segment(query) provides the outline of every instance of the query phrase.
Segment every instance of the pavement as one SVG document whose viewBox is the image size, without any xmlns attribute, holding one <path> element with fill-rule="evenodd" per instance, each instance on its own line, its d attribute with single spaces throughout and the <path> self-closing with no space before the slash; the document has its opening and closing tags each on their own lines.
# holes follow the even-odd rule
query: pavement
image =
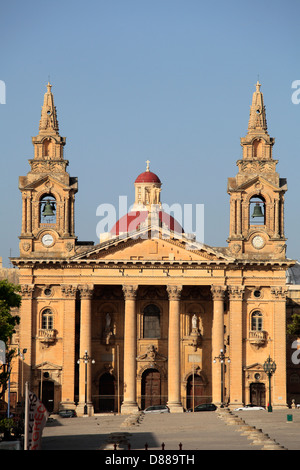
<svg viewBox="0 0 300 470">
<path fill-rule="evenodd" d="M 91 417 L 61 418 L 57 414 L 50 417 L 43 431 L 42 444 L 42 450 L 102 450 L 106 451 L 121 450 L 178 451 L 182 452 L 205 450 L 300 450 L 300 410 L 283 409 L 270 412 L 264 411 L 231 411 L 227 409 L 219 409 L 211 412 L 147 414 L 141 412 L 131 415 L 98 414 Z M 125 455 L 123 452 L 116 455 Z"/>
</svg>

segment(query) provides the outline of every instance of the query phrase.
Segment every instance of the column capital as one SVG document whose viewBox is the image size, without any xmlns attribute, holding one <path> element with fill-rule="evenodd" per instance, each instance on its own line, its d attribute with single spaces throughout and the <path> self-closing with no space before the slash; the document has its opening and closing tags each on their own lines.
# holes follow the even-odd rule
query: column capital
<svg viewBox="0 0 300 470">
<path fill-rule="evenodd" d="M 93 285 L 79 285 L 78 288 L 80 293 L 81 299 L 91 299 L 93 295 L 94 287 Z"/>
<path fill-rule="evenodd" d="M 134 285 L 123 285 L 122 287 L 124 295 L 125 300 L 135 300 L 138 288 L 138 286 Z"/>
<path fill-rule="evenodd" d="M 34 284 L 23 284 L 25 285 L 21 285 L 21 294 L 23 298 L 32 298 L 32 295 L 34 291 Z"/>
<path fill-rule="evenodd" d="M 244 290 L 245 292 L 245 286 L 239 285 L 237 286 L 229 286 L 228 289 L 229 296 L 230 300 L 243 300 Z"/>
<path fill-rule="evenodd" d="M 225 294 L 227 287 L 228 286 L 218 285 L 212 285 L 211 287 L 211 291 L 213 298 L 213 300 L 224 300 Z"/>
<path fill-rule="evenodd" d="M 67 298 L 74 298 L 76 297 L 77 289 L 77 285 L 62 285 L 61 288 L 63 295 Z"/>
<path fill-rule="evenodd" d="M 183 287 L 180 285 L 168 285 L 166 289 L 168 294 L 169 300 L 180 300 L 182 289 Z"/>
<path fill-rule="evenodd" d="M 272 287 L 271 288 L 271 292 L 272 296 L 279 300 L 285 301 L 286 300 L 286 296 L 288 292 L 288 288 L 284 286 L 274 286 Z"/>
</svg>

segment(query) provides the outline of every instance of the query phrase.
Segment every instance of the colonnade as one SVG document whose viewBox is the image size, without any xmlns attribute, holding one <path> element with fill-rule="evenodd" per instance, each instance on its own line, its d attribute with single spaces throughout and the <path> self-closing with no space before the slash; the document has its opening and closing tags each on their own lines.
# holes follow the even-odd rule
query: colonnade
<svg viewBox="0 0 300 470">
<path fill-rule="evenodd" d="M 124 336 L 124 397 L 120 412 L 128 414 L 138 410 L 136 385 L 137 365 L 136 359 L 137 353 L 137 332 L 136 309 L 137 285 L 123 285 L 123 290 L 125 305 Z M 183 412 L 180 390 L 181 386 L 180 347 L 180 302 L 183 285 L 170 285 L 166 287 L 169 300 L 168 345 L 168 405 L 171 412 Z M 218 356 L 224 347 L 224 298 L 227 287 L 222 285 L 211 286 L 213 306 L 212 345 L 212 359 Z M 80 358 L 84 357 L 85 351 L 91 352 L 91 306 L 93 290 L 93 285 L 79 286 L 81 301 L 80 340 Z M 232 312 L 233 316 L 235 336 L 233 343 L 239 349 L 242 344 L 242 330 L 241 326 L 243 287 L 229 287 L 228 291 L 233 308 Z M 88 410 L 92 409 L 91 390 L 91 361 L 80 360 L 79 377 L 79 409 L 87 405 Z M 217 404 L 221 404 L 221 369 L 219 363 L 212 363 L 212 401 Z M 240 376 L 238 381 L 241 385 L 239 390 L 232 390 L 235 403 L 242 404 L 242 365 L 236 363 L 242 355 L 234 355 L 231 359 L 233 367 Z"/>
</svg>

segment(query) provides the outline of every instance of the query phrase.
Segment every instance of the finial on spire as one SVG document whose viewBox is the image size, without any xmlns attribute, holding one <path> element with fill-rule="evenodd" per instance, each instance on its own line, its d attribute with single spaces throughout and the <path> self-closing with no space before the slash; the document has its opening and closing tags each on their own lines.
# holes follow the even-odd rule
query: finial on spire
<svg viewBox="0 0 300 470">
<path fill-rule="evenodd" d="M 150 161 L 148 160 L 147 159 L 146 164 L 147 164 L 146 171 L 149 172 L 150 170 Z"/>
<path fill-rule="evenodd" d="M 258 79 L 256 85 L 256 90 L 253 94 L 251 107 L 250 108 L 250 116 L 248 126 L 248 132 L 254 133 L 262 133 L 260 132 L 266 133 L 267 131 L 266 113 L 263 99 L 263 95 L 260 89 L 261 84 Z"/>
<path fill-rule="evenodd" d="M 51 91 L 52 86 L 48 80 L 47 86 L 47 91 L 44 95 L 44 102 L 42 107 L 40 124 L 39 127 L 40 132 L 44 133 L 53 133 L 58 134 L 58 124 L 56 112 L 56 109 L 54 105 L 54 100 L 53 95 Z"/>
</svg>

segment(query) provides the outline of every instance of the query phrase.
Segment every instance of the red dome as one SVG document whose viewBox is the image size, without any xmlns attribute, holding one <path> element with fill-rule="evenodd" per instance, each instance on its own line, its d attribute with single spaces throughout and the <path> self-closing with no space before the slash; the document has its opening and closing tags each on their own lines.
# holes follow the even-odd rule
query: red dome
<svg viewBox="0 0 300 470">
<path fill-rule="evenodd" d="M 142 173 L 136 178 L 135 183 L 157 183 L 161 183 L 161 182 L 157 175 L 152 172 L 148 171 L 146 171 Z"/>
<path fill-rule="evenodd" d="M 120 219 L 114 226 L 110 231 L 111 234 L 117 236 L 121 233 L 132 232 L 138 230 L 141 223 L 145 222 L 148 216 L 148 211 L 132 211 L 127 214 Z M 172 231 L 179 233 L 184 233 L 184 231 L 180 224 L 170 215 L 163 211 L 159 211 L 159 218 L 160 222 L 164 224 Z"/>
</svg>

